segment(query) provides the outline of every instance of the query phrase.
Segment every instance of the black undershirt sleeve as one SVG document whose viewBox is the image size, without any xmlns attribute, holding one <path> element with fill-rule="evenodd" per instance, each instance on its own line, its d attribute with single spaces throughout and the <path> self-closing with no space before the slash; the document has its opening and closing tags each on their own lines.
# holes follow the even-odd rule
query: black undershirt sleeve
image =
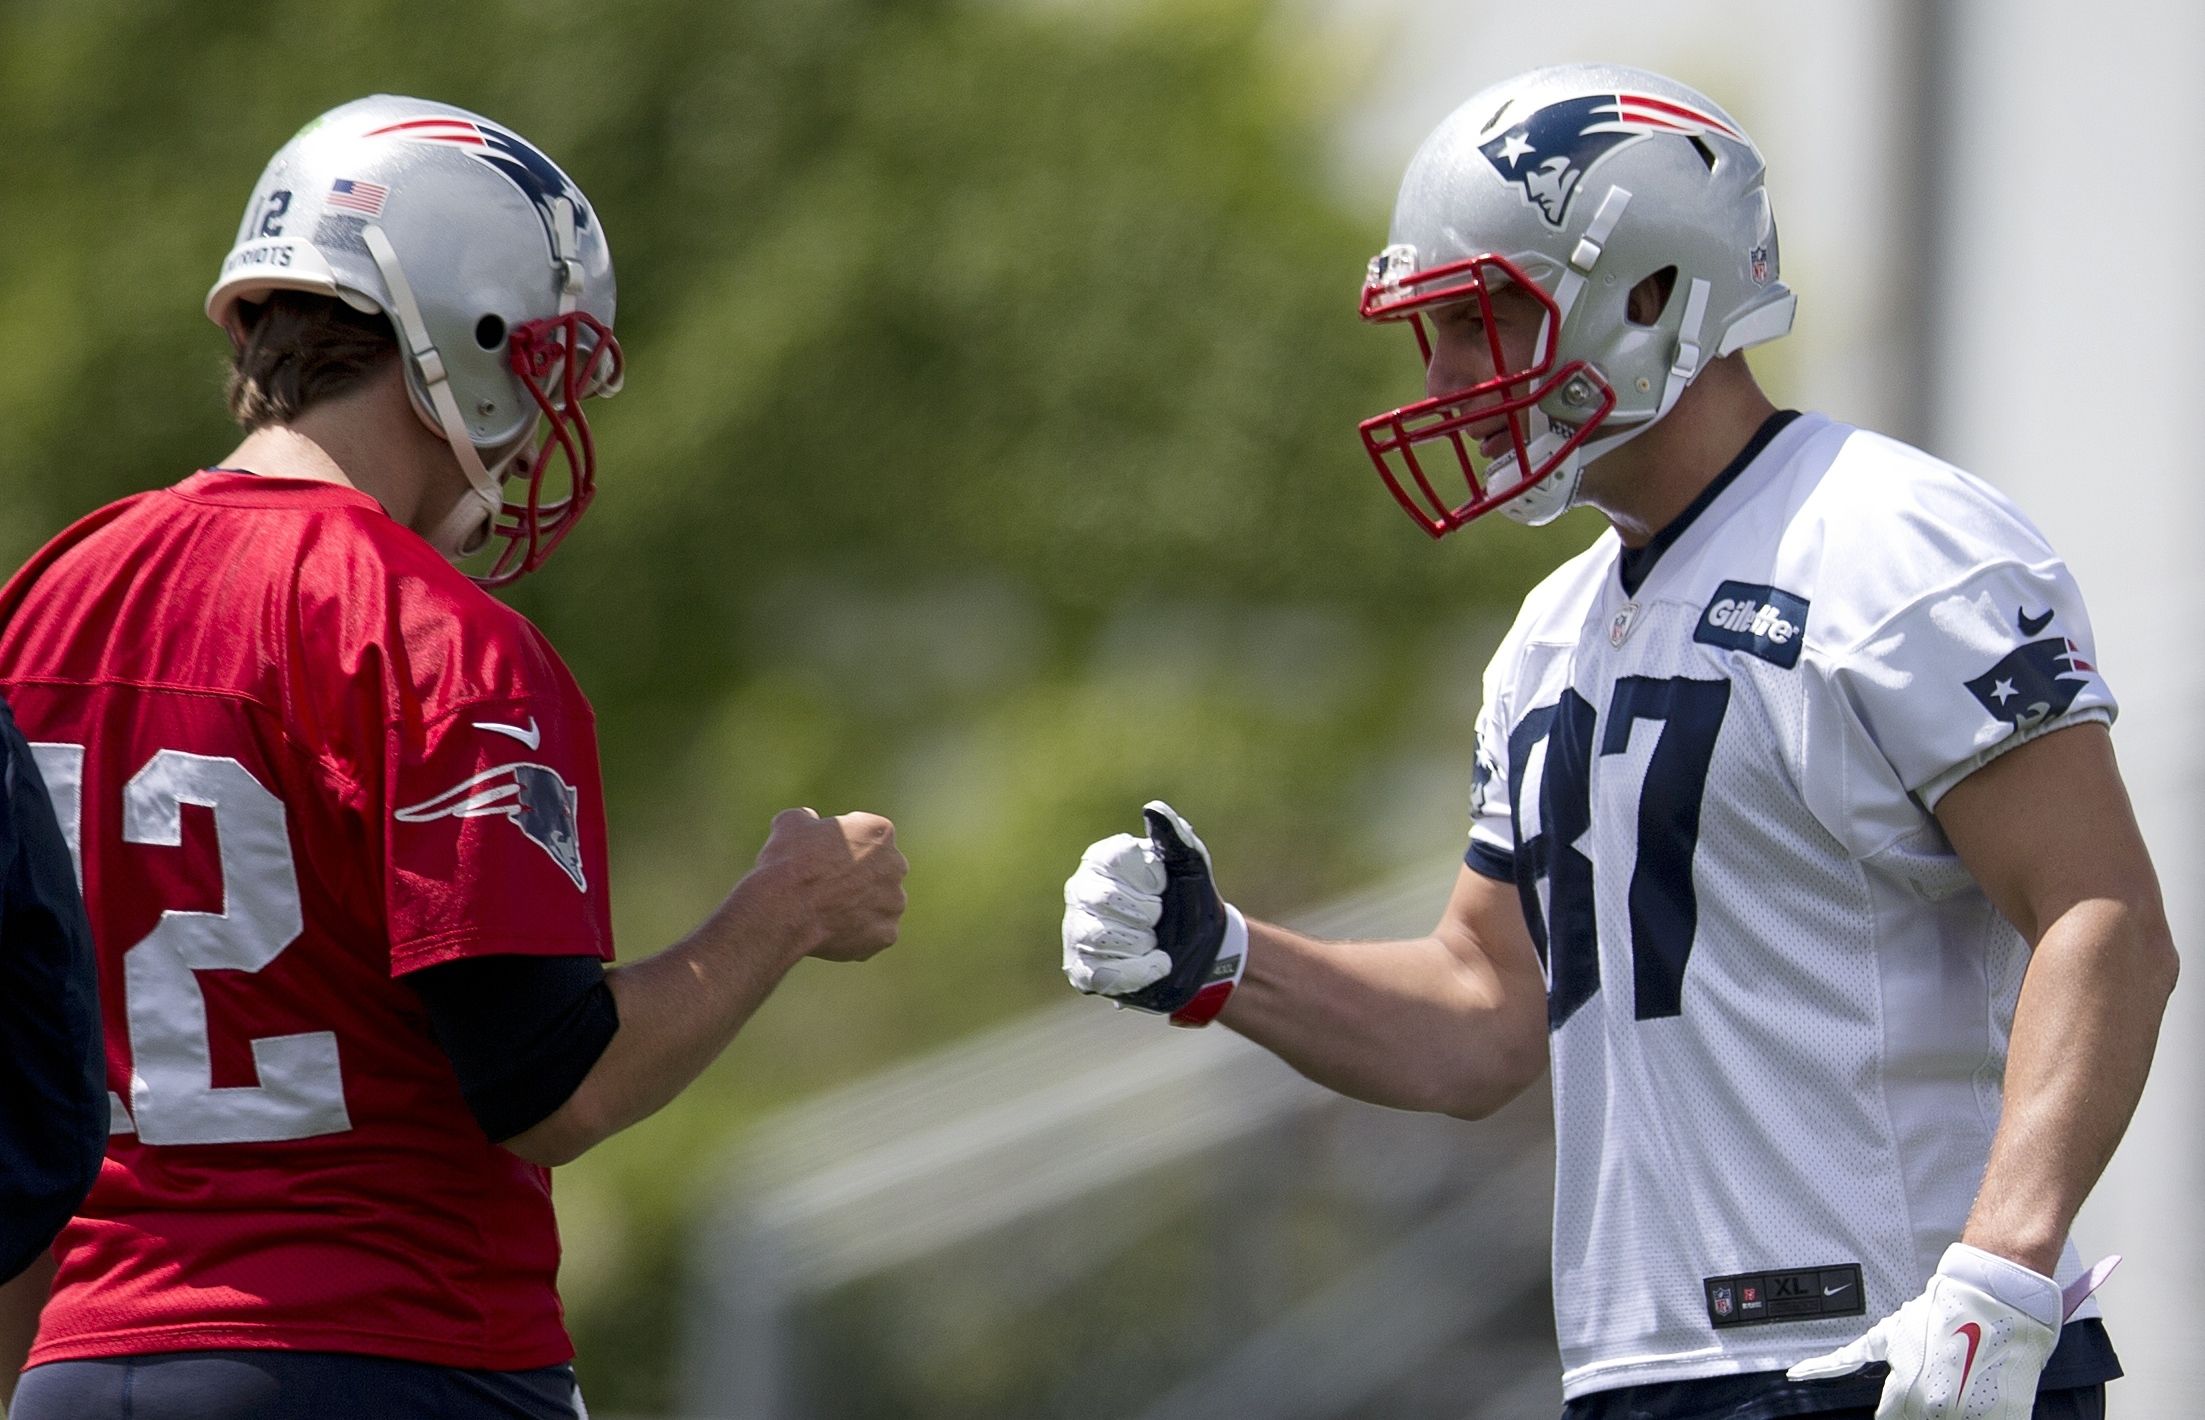
<svg viewBox="0 0 2205 1420">
<path fill-rule="evenodd" d="M 436 1039 L 452 1062 L 466 1103 L 487 1136 L 500 1143 L 547 1119 L 573 1094 L 619 1029 L 617 1006 L 597 957 L 497 955 L 454 961 L 412 972 L 404 978 L 424 1001 Z"/>
</svg>

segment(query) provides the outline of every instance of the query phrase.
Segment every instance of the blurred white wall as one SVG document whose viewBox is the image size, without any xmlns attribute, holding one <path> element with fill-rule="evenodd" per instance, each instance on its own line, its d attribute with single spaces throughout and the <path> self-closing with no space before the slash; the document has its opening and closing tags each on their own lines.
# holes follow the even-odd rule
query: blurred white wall
<svg viewBox="0 0 2205 1420">
<path fill-rule="evenodd" d="M 2205 670 L 2183 631 L 2205 581 L 2198 552 L 2205 493 L 2189 438 L 2205 356 L 2198 320 L 2199 280 L 2186 263 L 2205 208 L 2205 168 L 2190 141 L 2205 114 L 2195 67 L 2205 51 L 2205 8 L 2097 0 L 2079 25 L 2074 7 L 2045 0 L 1968 0 L 1957 7 L 1951 99 L 1949 219 L 1930 260 L 1940 275 L 1932 317 L 1944 330 L 1938 451 L 2000 483 L 2033 513 L 2076 571 L 2092 609 L 2101 665 L 2124 706 L 2115 741 L 2167 894 L 2178 943 L 2192 948 L 2190 975 L 2174 999 L 2150 1087 L 2122 1148 L 2077 1228 L 2084 1246 L 2127 1255 L 2104 1300 L 2131 1378 L 2113 1390 L 2121 1414 L 2157 1417 L 2196 1414 L 2205 1365 L 2192 1328 L 2205 1288 L 2201 1267 L 2200 1062 L 2205 1059 L 2205 978 L 2197 955 L 2205 909 L 2194 872 L 2202 849 L 2197 811 L 2205 747 L 2191 722 L 2205 692 Z M 2044 833 L 2060 833 L 2058 805 L 2045 804 Z"/>
<path fill-rule="evenodd" d="M 1427 0 L 1298 0 L 1367 70 L 1361 99 L 1335 153 L 1346 192 L 1370 205 L 1372 249 L 1380 244 L 1394 180 L 1422 134 L 1474 90 L 1526 67 L 1570 60 L 1612 60 L 1666 72 L 1706 91 L 1748 127 L 1769 160 L 1786 279 L 1802 294 L 1795 336 L 1756 357 L 1776 398 L 1909 438 L 2008 489 L 2076 569 L 2093 612 L 2101 663 L 2124 706 L 2115 741 L 2165 885 L 2179 943 L 2196 942 L 2205 904 L 2192 876 L 2201 837 L 2192 804 L 2205 783 L 2205 738 L 2183 732 L 2205 676 L 2181 629 L 2205 579 L 2195 552 L 2205 491 L 2185 448 L 2191 391 L 2205 372 L 2195 281 L 2184 264 L 2205 197 L 2193 148 L 2205 98 L 2192 73 L 2205 48 L 2205 8 L 2097 0 L 2085 24 L 2057 0 L 1882 0 L 1816 5 L 1719 0 L 1585 0 L 1566 6 Z M 2176 1000 L 2139 1118 L 2076 1230 L 2085 1252 L 2122 1251 L 2128 1262 L 2102 1299 L 2131 1377 L 2112 1391 L 2115 1414 L 2156 1417 L 2189 1413 L 2205 1378 L 2205 1354 L 2186 1335 L 2205 1293 L 2200 1257 L 2199 1062 L 2205 1059 L 2205 991 L 2194 973 Z M 2058 804 L 2045 804 L 2042 832 L 2063 832 Z"/>
</svg>

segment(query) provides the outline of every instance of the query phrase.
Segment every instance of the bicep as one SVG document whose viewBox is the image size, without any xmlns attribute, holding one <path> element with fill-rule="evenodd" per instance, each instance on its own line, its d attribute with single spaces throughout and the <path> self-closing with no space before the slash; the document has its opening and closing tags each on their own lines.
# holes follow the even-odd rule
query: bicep
<svg viewBox="0 0 2205 1420">
<path fill-rule="evenodd" d="M 2081 723 L 2050 731 L 2001 754 L 1960 781 L 1938 800 L 1934 813 L 1957 854 L 1994 905 L 2034 945 L 2062 915 L 2088 902 L 2109 902 L 2158 916 L 2162 913 L 2158 883 L 2115 760 L 2110 734 L 2103 723 Z"/>
<path fill-rule="evenodd" d="M 1458 967 L 1495 992 L 1494 1003 L 1507 1018 L 1520 1024 L 1535 1021 L 1542 1045 L 1545 1027 L 1545 989 L 1543 972 L 1525 918 L 1517 886 L 1465 867 L 1460 871 L 1443 916 L 1432 934 L 1447 950 Z"/>
</svg>

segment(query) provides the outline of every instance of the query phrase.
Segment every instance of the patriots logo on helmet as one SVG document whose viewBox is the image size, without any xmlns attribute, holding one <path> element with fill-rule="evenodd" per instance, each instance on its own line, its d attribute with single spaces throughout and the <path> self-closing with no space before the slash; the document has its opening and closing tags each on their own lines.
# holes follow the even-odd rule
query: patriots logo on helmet
<svg viewBox="0 0 2205 1420">
<path fill-rule="evenodd" d="M 544 850 L 581 891 L 587 890 L 577 825 L 578 791 L 547 765 L 515 762 L 484 770 L 442 794 L 395 812 L 397 820 L 415 824 L 445 818 L 506 817 L 528 838 Z"/>
<path fill-rule="evenodd" d="M 2082 657 L 2078 645 L 2064 636 L 2054 636 L 2022 644 L 1981 675 L 1965 683 L 1967 688 L 1995 719 L 2026 729 L 2066 710 L 2095 673 L 2094 665 Z"/>
<path fill-rule="evenodd" d="M 391 138 L 456 147 L 502 174 L 533 204 L 556 248 L 554 199 L 565 198 L 573 210 L 576 229 L 586 229 L 590 223 L 590 211 L 581 194 L 547 156 L 520 137 L 485 121 L 451 116 L 437 116 L 401 121 L 371 130 L 366 136 Z"/>
<path fill-rule="evenodd" d="M 1570 98 L 1539 109 L 1479 148 L 1503 180 L 1520 185 L 1526 201 L 1538 207 L 1548 223 L 1559 228 L 1586 173 L 1612 150 L 1641 137 L 1662 133 L 1693 135 L 1714 133 L 1739 142 L 1746 141 L 1731 126 L 1712 115 L 1672 101 L 1639 94 L 1617 93 Z"/>
</svg>

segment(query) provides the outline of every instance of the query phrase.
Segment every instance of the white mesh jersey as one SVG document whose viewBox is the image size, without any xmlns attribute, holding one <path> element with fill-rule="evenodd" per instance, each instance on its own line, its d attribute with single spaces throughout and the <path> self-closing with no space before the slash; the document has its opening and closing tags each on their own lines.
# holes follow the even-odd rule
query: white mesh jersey
<svg viewBox="0 0 2205 1420">
<path fill-rule="evenodd" d="M 1808 414 L 1778 425 L 1696 504 L 1631 592 L 1612 530 L 1534 590 L 1486 673 L 1469 866 L 1517 882 L 1546 967 L 1558 1151 L 1553 1284 L 1566 1394 L 1783 1367 L 1846 1341 L 1919 1292 L 1971 1206 L 1999 1115 L 2007 1038 L 2029 949 L 1966 874 L 1931 814 L 1941 794 L 1998 753 L 2056 727 L 2113 716 L 2082 601 L 2066 567 L 2016 508 L 1985 483 L 1889 439 Z M 2081 1270 L 2071 1242 L 2058 1267 L 2062 1284 Z"/>
</svg>

